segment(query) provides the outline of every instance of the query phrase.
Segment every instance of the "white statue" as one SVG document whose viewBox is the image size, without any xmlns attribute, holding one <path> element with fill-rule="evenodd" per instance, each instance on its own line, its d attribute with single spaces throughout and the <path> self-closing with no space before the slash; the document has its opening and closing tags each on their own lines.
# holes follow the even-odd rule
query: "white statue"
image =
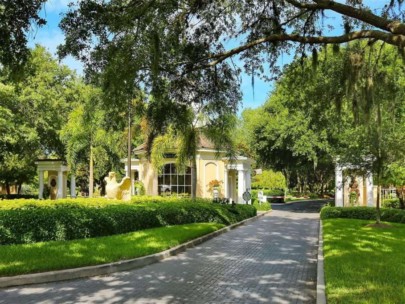
<svg viewBox="0 0 405 304">
<path fill-rule="evenodd" d="M 131 182 L 129 177 L 124 177 L 121 182 L 122 183 L 117 183 L 116 179 L 116 175 L 115 172 L 109 172 L 109 173 L 108 177 L 105 177 L 106 185 L 106 189 L 105 187 L 106 193 L 106 198 L 111 199 L 126 200 L 130 200 L 131 198 L 131 194 L 130 190 L 131 186 Z"/>
</svg>

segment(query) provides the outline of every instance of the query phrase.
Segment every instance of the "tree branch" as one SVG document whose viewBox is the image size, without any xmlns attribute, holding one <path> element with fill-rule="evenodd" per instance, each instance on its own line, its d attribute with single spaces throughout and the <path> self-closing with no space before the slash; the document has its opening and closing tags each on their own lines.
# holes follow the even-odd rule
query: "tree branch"
<svg viewBox="0 0 405 304">
<path fill-rule="evenodd" d="M 294 34 L 276 34 L 261 38 L 230 50 L 222 53 L 212 55 L 207 59 L 215 59 L 207 64 L 207 66 L 214 66 L 232 56 L 264 43 L 269 42 L 280 42 L 287 41 L 311 44 L 339 44 L 355 40 L 372 38 L 383 41 L 389 44 L 401 47 L 405 47 L 405 35 L 394 35 L 380 31 L 374 30 L 366 30 L 364 31 L 358 31 L 339 36 L 332 36 L 328 37 L 322 36 L 302 36 Z"/>
<path fill-rule="evenodd" d="M 320 9 L 328 9 L 336 12 L 343 15 L 362 21 L 368 24 L 383 30 L 396 34 L 405 35 L 405 24 L 404 24 L 397 20 L 392 20 L 384 18 L 374 14 L 367 10 L 356 8 L 352 6 L 340 3 L 330 0 L 312 0 L 317 4 L 302 3 L 296 0 L 285 0 L 290 4 L 298 8 L 313 9 L 313 10 Z"/>
</svg>

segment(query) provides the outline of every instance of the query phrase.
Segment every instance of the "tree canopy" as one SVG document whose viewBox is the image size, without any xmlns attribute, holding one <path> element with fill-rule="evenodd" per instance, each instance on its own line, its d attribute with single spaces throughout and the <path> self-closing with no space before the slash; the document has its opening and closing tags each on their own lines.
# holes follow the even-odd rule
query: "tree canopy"
<svg viewBox="0 0 405 304">
<path fill-rule="evenodd" d="M 292 171 L 307 179 L 312 176 L 309 181 L 315 184 L 332 180 L 335 162 L 357 164 L 376 173 L 378 185 L 382 183 L 383 174 L 392 163 L 405 160 L 404 137 L 404 88 L 403 83 L 405 75 L 401 59 L 396 50 L 381 43 L 377 44 L 374 49 L 365 49 L 362 43 L 352 43 L 338 52 L 334 52 L 332 47 L 326 48 L 320 53 L 315 64 L 312 57 L 303 61 L 298 59 L 287 68 L 283 76 L 277 83 L 274 91 L 264 106 L 255 110 L 246 111 L 244 124 L 250 126 L 247 141 L 258 155 L 260 164 L 283 171 L 288 178 Z M 347 64 L 355 66 L 355 73 L 346 69 Z"/>
<path fill-rule="evenodd" d="M 0 0 L 0 63 L 4 66 L 14 71 L 22 67 L 26 62 L 29 56 L 30 52 L 27 46 L 27 35 L 29 35 L 31 29 L 36 26 L 41 26 L 46 23 L 45 19 L 39 16 L 39 12 L 46 0 L 28 0 L 14 1 Z"/>
<path fill-rule="evenodd" d="M 125 68 L 125 73 L 141 76 L 143 81 L 157 73 L 166 73 L 171 70 L 176 72 L 169 77 L 174 81 L 180 75 L 195 73 L 197 67 L 208 70 L 216 65 L 217 72 L 226 68 L 225 61 L 238 53 L 244 61 L 246 70 L 251 73 L 262 73 L 264 63 L 268 64 L 272 72 L 278 72 L 277 59 L 284 52 L 302 54 L 318 51 L 320 46 L 331 44 L 341 44 L 356 40 L 366 39 L 370 44 L 380 41 L 396 46 L 403 54 L 405 43 L 405 35 L 404 12 L 401 8 L 402 0 L 383 1 L 378 9 L 372 9 L 365 0 L 348 0 L 344 3 L 328 0 L 299 1 L 295 0 L 272 0 L 260 1 L 242 0 L 214 1 L 116 1 L 102 2 L 91 0 L 86 0 L 71 9 L 60 25 L 68 37 L 61 51 L 61 55 L 71 53 L 97 69 L 107 69 L 112 63 L 117 64 L 130 61 L 130 65 Z M 330 14 L 341 17 L 341 24 L 332 24 L 329 19 Z M 341 33 L 333 36 L 329 32 Z"/>
</svg>

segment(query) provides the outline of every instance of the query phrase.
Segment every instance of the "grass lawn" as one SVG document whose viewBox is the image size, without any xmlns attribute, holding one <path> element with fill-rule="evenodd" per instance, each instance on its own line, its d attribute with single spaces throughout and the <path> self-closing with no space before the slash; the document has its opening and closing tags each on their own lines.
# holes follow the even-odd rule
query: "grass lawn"
<svg viewBox="0 0 405 304">
<path fill-rule="evenodd" d="M 57 241 L 18 245 L 4 245 L 0 246 L 0 276 L 7 276 L 30 273 L 87 266 L 100 264 L 143 256 L 159 252 L 175 246 L 190 240 L 217 230 L 225 226 L 221 224 L 211 223 L 196 223 L 176 226 L 162 227 L 113 236 L 66 241 Z"/>
<path fill-rule="evenodd" d="M 347 219 L 328 219 L 323 221 L 323 226 L 326 288 L 328 303 L 401 303 L 405 303 L 405 224 L 388 223 L 393 227 L 387 228 L 375 228 L 366 226 L 374 221 Z"/>
</svg>

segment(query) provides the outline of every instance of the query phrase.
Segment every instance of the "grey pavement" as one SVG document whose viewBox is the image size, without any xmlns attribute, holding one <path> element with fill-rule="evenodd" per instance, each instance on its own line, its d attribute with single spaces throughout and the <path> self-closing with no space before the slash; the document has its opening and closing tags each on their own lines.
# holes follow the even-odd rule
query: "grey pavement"
<svg viewBox="0 0 405 304">
<path fill-rule="evenodd" d="M 160 262 L 140 269 L 84 279 L 18 287 L 0 290 L 0 303 L 180 303 L 315 303 L 316 299 L 317 250 L 319 221 L 319 208 L 323 202 L 316 202 L 297 203 L 273 207 L 273 212 L 253 222 L 221 235 L 183 253 Z"/>
</svg>

